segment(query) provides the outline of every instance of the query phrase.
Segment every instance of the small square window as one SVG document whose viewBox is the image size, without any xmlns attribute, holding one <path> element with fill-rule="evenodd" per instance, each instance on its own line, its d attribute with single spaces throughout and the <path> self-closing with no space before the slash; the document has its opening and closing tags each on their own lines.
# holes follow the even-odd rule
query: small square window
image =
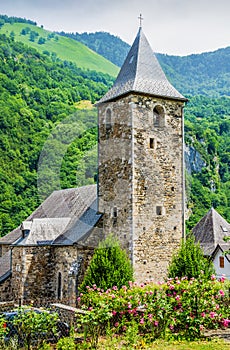
<svg viewBox="0 0 230 350">
<path fill-rule="evenodd" d="M 219 266 L 220 268 L 224 268 L 224 257 L 220 256 L 222 257 L 219 257 Z"/>
<path fill-rule="evenodd" d="M 163 207 L 161 206 L 156 206 L 156 215 L 160 215 L 159 216 L 163 215 Z"/>
</svg>

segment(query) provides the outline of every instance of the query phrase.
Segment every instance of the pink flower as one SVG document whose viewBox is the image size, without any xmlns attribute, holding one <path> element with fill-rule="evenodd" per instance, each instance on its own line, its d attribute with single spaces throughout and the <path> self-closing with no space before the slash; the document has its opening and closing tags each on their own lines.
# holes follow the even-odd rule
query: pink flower
<svg viewBox="0 0 230 350">
<path fill-rule="evenodd" d="M 140 286 L 142 289 L 144 287 L 144 283 L 141 283 Z"/>
<path fill-rule="evenodd" d="M 127 290 L 127 286 L 122 286 L 122 288 L 125 292 Z"/>
<path fill-rule="evenodd" d="M 215 280 L 216 278 L 216 277 L 213 273 L 211 276 L 211 280 Z"/>
<path fill-rule="evenodd" d="M 112 312 L 113 317 L 114 316 L 118 313 L 114 310 Z"/>
<path fill-rule="evenodd" d="M 142 326 L 144 323 L 144 318 L 141 318 L 140 323 Z"/>
<path fill-rule="evenodd" d="M 169 325 L 170 330 L 173 331 L 174 327 L 173 325 Z"/>
<path fill-rule="evenodd" d="M 222 290 L 219 290 L 219 294 L 222 296 L 226 295 L 224 294 L 226 293 Z"/>
<path fill-rule="evenodd" d="M 223 276 L 219 279 L 220 282 L 224 282 L 226 278 L 225 279 L 225 275 L 221 275 Z"/>
<path fill-rule="evenodd" d="M 88 310 L 91 311 L 94 309 L 91 307 L 89 307 Z"/>
<path fill-rule="evenodd" d="M 178 295 L 177 294 L 175 298 L 177 301 L 180 300 L 180 296 Z"/>
<path fill-rule="evenodd" d="M 127 327 L 124 325 L 122 328 L 123 331 L 126 331 Z"/>
<path fill-rule="evenodd" d="M 129 301 L 127 306 L 129 310 L 130 309 L 132 308 L 132 305 Z"/>
<path fill-rule="evenodd" d="M 223 319 L 222 323 L 224 327 L 228 327 L 228 326 L 230 322 L 230 320 L 228 319 Z"/>
<path fill-rule="evenodd" d="M 200 331 L 203 331 L 204 327 L 205 326 L 201 325 L 199 327 Z"/>
<path fill-rule="evenodd" d="M 151 314 L 149 314 L 148 317 L 150 319 L 152 319 L 153 315 Z"/>
<path fill-rule="evenodd" d="M 174 285 L 170 285 L 169 288 L 171 290 L 175 289 Z"/>
<path fill-rule="evenodd" d="M 156 326 L 157 327 L 159 323 L 158 321 L 154 321 L 154 326 Z"/>
<path fill-rule="evenodd" d="M 119 325 L 119 322 L 117 322 L 113 325 L 116 327 L 120 326 Z"/>
<path fill-rule="evenodd" d="M 113 293 L 111 296 L 114 300 L 115 296 Z"/>
<path fill-rule="evenodd" d="M 202 312 L 201 315 L 203 317 L 205 317 L 206 313 L 205 315 L 205 312 Z"/>
<path fill-rule="evenodd" d="M 117 286 L 113 286 L 112 289 L 116 291 L 117 290 L 118 290 Z"/>
<path fill-rule="evenodd" d="M 210 318 L 214 318 L 217 314 L 214 312 L 210 312 L 209 314 Z"/>
</svg>

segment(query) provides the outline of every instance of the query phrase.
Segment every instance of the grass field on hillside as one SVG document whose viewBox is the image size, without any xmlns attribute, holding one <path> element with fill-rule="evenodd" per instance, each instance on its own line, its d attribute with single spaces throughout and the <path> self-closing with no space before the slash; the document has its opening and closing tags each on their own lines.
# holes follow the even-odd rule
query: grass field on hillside
<svg viewBox="0 0 230 350">
<path fill-rule="evenodd" d="M 106 73 L 110 75 L 115 77 L 117 75 L 119 68 L 112 63 L 106 59 L 79 42 L 75 40 L 65 37 L 59 35 L 49 31 L 37 26 L 24 23 L 16 23 L 12 24 L 6 23 L 0 28 L 0 33 L 3 34 L 14 37 L 15 41 L 20 41 L 27 45 L 36 49 L 41 53 L 47 50 L 50 54 L 55 53 L 60 59 L 74 62 L 79 68 L 94 70 L 99 72 Z M 37 33 L 37 35 L 34 39 L 34 41 L 30 41 L 30 32 L 32 31 Z M 31 30 L 25 35 L 21 34 L 22 30 L 28 28 Z M 46 41 L 42 44 L 38 43 L 40 38 L 44 39 Z"/>
</svg>

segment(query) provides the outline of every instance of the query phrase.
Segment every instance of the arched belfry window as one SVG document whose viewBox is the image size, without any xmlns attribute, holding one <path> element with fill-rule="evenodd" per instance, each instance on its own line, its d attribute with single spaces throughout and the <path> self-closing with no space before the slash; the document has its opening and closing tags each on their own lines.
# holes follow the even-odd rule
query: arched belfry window
<svg viewBox="0 0 230 350">
<path fill-rule="evenodd" d="M 107 109 L 106 111 L 105 126 L 106 132 L 106 136 L 109 136 L 110 133 L 112 128 L 111 117 L 111 109 Z"/>
<path fill-rule="evenodd" d="M 159 105 L 158 105 L 154 107 L 153 112 L 153 123 L 155 127 L 164 127 L 165 125 L 165 113 L 163 107 Z"/>
<path fill-rule="evenodd" d="M 57 284 L 57 299 L 60 300 L 61 300 L 62 292 L 62 276 L 61 272 L 58 273 Z"/>
</svg>

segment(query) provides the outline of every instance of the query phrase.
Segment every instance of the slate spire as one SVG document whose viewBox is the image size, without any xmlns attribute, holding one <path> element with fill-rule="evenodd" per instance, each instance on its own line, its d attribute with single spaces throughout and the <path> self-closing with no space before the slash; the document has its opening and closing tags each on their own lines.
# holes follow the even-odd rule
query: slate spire
<svg viewBox="0 0 230 350">
<path fill-rule="evenodd" d="M 145 36 L 141 27 L 140 26 L 138 33 L 121 69 L 113 86 L 99 102 L 99 103 L 109 101 L 131 92 L 137 92 L 150 95 L 176 99 L 185 101 L 186 100 L 170 83 L 164 73 Z"/>
</svg>

